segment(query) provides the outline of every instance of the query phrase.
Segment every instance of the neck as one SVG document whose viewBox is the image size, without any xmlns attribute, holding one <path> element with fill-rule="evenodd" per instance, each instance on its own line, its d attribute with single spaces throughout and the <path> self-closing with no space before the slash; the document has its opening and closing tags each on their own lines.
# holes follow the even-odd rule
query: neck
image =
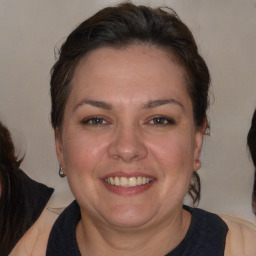
<svg viewBox="0 0 256 256">
<path fill-rule="evenodd" d="M 182 209 L 174 215 L 165 217 L 163 221 L 160 221 L 153 225 L 148 225 L 147 227 L 125 228 L 114 228 L 107 225 L 102 225 L 98 220 L 93 221 L 82 213 L 81 219 L 77 226 L 76 233 L 79 248 L 82 256 L 88 256 L 92 255 L 96 256 L 103 255 L 109 255 L 113 256 L 120 255 L 128 256 L 147 255 L 165 255 L 176 247 L 184 238 L 190 225 L 191 217 L 190 213 Z"/>
</svg>

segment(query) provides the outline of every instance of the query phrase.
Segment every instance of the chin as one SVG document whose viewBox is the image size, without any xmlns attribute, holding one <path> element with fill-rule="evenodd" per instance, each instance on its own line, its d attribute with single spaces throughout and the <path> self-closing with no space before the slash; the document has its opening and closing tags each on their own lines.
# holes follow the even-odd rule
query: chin
<svg viewBox="0 0 256 256">
<path fill-rule="evenodd" d="M 138 207 L 125 206 L 121 207 L 115 207 L 110 210 L 110 212 L 104 216 L 107 222 L 113 226 L 121 228 L 135 228 L 139 227 L 144 226 L 153 218 L 154 214 L 155 213 L 151 210 L 153 209 L 147 210 L 143 207 L 141 205 Z"/>
</svg>

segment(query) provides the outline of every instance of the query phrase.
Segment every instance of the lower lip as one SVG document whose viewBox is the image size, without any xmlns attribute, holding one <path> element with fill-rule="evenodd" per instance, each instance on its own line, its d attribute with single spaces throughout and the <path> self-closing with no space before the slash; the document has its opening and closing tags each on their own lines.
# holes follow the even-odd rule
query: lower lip
<svg viewBox="0 0 256 256">
<path fill-rule="evenodd" d="M 142 193 L 149 189 L 154 183 L 156 181 L 153 181 L 149 183 L 144 185 L 140 185 L 132 187 L 124 187 L 112 185 L 108 183 L 106 183 L 103 179 L 103 183 L 107 188 L 107 189 L 114 193 L 119 195 L 126 196 L 134 195 Z"/>
</svg>

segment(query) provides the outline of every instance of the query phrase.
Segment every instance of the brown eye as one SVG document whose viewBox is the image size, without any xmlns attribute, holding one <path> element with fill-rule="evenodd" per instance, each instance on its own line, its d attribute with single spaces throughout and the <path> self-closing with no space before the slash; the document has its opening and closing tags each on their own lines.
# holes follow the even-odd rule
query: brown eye
<svg viewBox="0 0 256 256">
<path fill-rule="evenodd" d="M 96 117 L 91 117 L 84 120 L 82 122 L 83 125 L 102 125 L 107 124 L 107 121 L 103 119 L 103 118 L 99 116 L 94 116 Z"/>
<path fill-rule="evenodd" d="M 154 125 L 171 125 L 175 124 L 175 121 L 171 118 L 160 116 L 159 116 L 152 118 L 149 122 L 149 124 Z"/>
</svg>

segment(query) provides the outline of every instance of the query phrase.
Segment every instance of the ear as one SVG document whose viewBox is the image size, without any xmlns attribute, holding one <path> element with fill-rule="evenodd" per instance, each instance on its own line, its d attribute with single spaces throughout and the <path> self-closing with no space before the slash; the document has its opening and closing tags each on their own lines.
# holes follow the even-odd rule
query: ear
<svg viewBox="0 0 256 256">
<path fill-rule="evenodd" d="M 194 157 L 193 170 L 196 171 L 200 169 L 201 168 L 201 164 L 200 157 L 203 143 L 203 139 L 207 125 L 207 121 L 205 121 L 202 126 L 197 129 L 195 136 L 195 142 Z"/>
<path fill-rule="evenodd" d="M 56 153 L 59 164 L 60 167 L 61 165 L 64 169 L 63 152 L 63 148 L 61 134 L 60 128 L 56 128 L 54 132 L 55 139 L 55 143 Z"/>
</svg>

